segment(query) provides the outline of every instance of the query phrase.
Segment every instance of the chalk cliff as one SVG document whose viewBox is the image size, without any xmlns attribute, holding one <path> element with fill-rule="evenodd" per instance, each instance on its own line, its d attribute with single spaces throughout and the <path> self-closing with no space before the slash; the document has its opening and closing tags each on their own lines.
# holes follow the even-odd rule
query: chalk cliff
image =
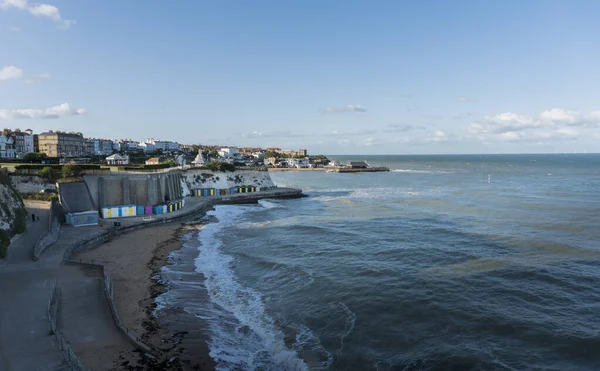
<svg viewBox="0 0 600 371">
<path fill-rule="evenodd" d="M 7 171 L 0 170 L 0 229 L 7 230 L 10 236 L 15 234 L 24 232 L 25 225 L 25 215 L 26 213 L 23 202 L 18 192 L 14 189 L 10 179 L 6 172 Z"/>
<path fill-rule="evenodd" d="M 191 195 L 191 190 L 205 188 L 226 189 L 238 186 L 273 187 L 274 184 L 267 171 L 249 171 L 219 172 L 201 169 L 191 169 L 183 172 L 181 180 L 182 195 L 187 196 Z"/>
</svg>

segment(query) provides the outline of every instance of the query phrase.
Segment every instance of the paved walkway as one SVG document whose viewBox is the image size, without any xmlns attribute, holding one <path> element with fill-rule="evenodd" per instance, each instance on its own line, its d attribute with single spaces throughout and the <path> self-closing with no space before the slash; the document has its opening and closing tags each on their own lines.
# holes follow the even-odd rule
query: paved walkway
<svg viewBox="0 0 600 371">
<path fill-rule="evenodd" d="M 68 264 L 61 267 L 59 276 L 60 296 L 57 329 L 71 346 L 84 365 L 90 370 L 94 371 L 95 367 L 108 366 L 107 362 L 120 352 L 130 352 L 136 349 L 128 338 L 115 325 L 109 305 L 104 293 L 104 282 L 102 268 L 86 265 Z"/>
<path fill-rule="evenodd" d="M 39 237 L 47 229 L 49 209 L 39 208 L 29 208 L 29 216 L 32 212 L 40 216 L 40 220 L 33 223 L 29 217 L 27 232 L 16 239 L 10 246 L 6 260 L 0 267 L 0 370 L 12 371 L 31 370 L 67 370 L 66 365 L 49 332 L 46 309 L 51 295 L 58 265 L 56 261 L 52 264 L 36 264 L 32 259 L 33 246 Z"/>
<path fill-rule="evenodd" d="M 0 266 L 0 371 L 40 370 L 61 371 L 69 369 L 49 333 L 47 321 L 47 306 L 52 292 L 54 280 L 58 278 L 61 295 L 58 305 L 59 330 L 64 331 L 66 340 L 74 345 L 76 353 L 83 361 L 91 359 L 95 350 L 109 350 L 132 345 L 123 343 L 123 335 L 114 331 L 116 327 L 110 313 L 110 309 L 102 291 L 101 277 L 61 263 L 68 248 L 93 237 L 103 235 L 108 228 L 120 229 L 112 226 L 113 219 L 106 226 L 76 227 L 62 226 L 58 241 L 44 251 L 39 261 L 32 261 L 33 245 L 48 226 L 48 214 L 39 208 L 29 210 L 40 215 L 40 221 L 33 223 L 28 219 L 28 230 L 9 249 L 8 257 Z M 186 199 L 186 205 L 182 210 L 159 216 L 118 219 L 124 227 L 145 224 L 159 220 L 167 222 L 175 218 L 188 217 L 213 204 L 246 202 L 258 199 L 289 195 L 290 190 L 280 189 L 275 191 L 206 198 L 196 197 Z"/>
<path fill-rule="evenodd" d="M 33 246 L 40 236 L 45 232 L 48 227 L 49 217 L 49 207 L 30 207 L 26 210 L 28 211 L 27 224 L 27 232 L 20 236 L 13 242 L 9 248 L 5 264 L 18 265 L 16 264 L 28 263 L 32 260 Z M 31 215 L 32 213 L 39 217 L 39 221 L 32 222 Z"/>
</svg>

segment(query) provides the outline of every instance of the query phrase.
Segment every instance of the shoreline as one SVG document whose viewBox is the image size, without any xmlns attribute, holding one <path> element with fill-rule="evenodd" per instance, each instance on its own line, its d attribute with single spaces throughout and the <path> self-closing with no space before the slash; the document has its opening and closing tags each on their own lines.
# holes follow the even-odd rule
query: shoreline
<svg viewBox="0 0 600 371">
<path fill-rule="evenodd" d="M 259 199 L 278 198 L 295 198 L 306 197 L 300 190 L 284 188 L 271 191 L 213 198 L 194 197 L 189 199 L 189 207 L 148 222 L 139 217 L 110 219 L 110 221 L 121 221 L 123 226 L 108 229 L 94 237 L 79 242 L 64 252 L 64 259 L 102 265 L 111 278 L 115 305 L 122 326 L 129 335 L 139 339 L 162 353 L 155 358 L 137 349 L 131 352 L 110 353 L 103 359 L 95 360 L 85 366 L 91 370 L 215 370 L 215 362 L 209 354 L 208 343 L 208 327 L 205 322 L 179 308 L 166 308 L 158 317 L 154 317 L 155 298 L 168 291 L 168 283 L 157 281 L 162 268 L 175 263 L 168 258 L 172 252 L 187 250 L 183 244 L 192 240 L 203 224 L 198 221 L 217 205 L 257 203 Z M 204 276 L 195 272 L 199 278 L 199 283 L 203 286 Z M 184 235 L 190 235 L 189 239 L 183 240 Z M 209 300 L 207 295 L 199 300 Z M 111 360 L 105 359 L 112 356 Z"/>
<path fill-rule="evenodd" d="M 168 283 L 157 281 L 162 268 L 170 264 L 169 256 L 174 251 L 182 250 L 184 241 L 181 239 L 186 235 L 196 236 L 202 224 L 168 223 L 163 225 L 133 231 L 108 241 L 93 249 L 76 254 L 75 260 L 87 263 L 102 264 L 111 276 L 115 298 L 115 302 L 122 324 L 128 332 L 154 347 L 162 351 L 162 360 L 150 361 L 137 351 L 124 354 L 115 354 L 112 360 L 101 365 L 97 364 L 86 365 L 89 369 L 126 370 L 146 369 L 155 370 L 214 370 L 214 362 L 210 356 L 206 336 L 187 339 L 189 331 L 181 327 L 188 322 L 180 321 L 181 312 L 176 308 L 168 308 L 157 317 L 153 316 L 156 306 L 155 299 L 168 290 Z M 199 332 L 206 334 L 205 328 Z M 193 329 L 196 335 L 198 329 Z"/>
</svg>

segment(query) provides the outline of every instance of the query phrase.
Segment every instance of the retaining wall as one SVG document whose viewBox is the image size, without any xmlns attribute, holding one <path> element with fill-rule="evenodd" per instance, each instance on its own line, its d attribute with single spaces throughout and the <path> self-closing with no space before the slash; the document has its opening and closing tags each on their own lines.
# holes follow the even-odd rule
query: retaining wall
<svg viewBox="0 0 600 371">
<path fill-rule="evenodd" d="M 60 295 L 60 290 L 57 284 L 57 279 L 55 279 L 51 296 L 47 308 L 47 319 L 50 333 L 51 333 L 59 349 L 60 349 L 73 370 L 85 371 L 86 369 L 71 347 L 57 330 L 55 315 L 57 310 L 57 306 Z"/>
<path fill-rule="evenodd" d="M 61 225 L 60 221 L 62 213 L 61 207 L 56 201 L 52 201 L 50 209 L 49 225 L 46 231 L 39 237 L 34 246 L 33 254 L 32 259 L 35 261 L 39 260 L 41 255 L 45 249 L 57 241 L 59 237 Z"/>
</svg>

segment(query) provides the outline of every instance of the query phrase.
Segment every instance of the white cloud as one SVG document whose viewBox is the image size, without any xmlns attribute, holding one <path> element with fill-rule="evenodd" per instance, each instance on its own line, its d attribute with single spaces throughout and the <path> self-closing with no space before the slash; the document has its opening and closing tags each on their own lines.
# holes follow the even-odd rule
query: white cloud
<svg viewBox="0 0 600 371">
<path fill-rule="evenodd" d="M 66 116 L 75 116 L 88 114 L 85 109 L 73 107 L 67 103 L 62 103 L 64 104 L 44 109 L 14 109 L 10 110 L 6 109 L 0 109 L 0 119 L 57 119 Z"/>
<path fill-rule="evenodd" d="M 18 79 L 22 76 L 23 72 L 20 68 L 13 66 L 8 66 L 1 69 L 0 70 L 0 80 Z"/>
<path fill-rule="evenodd" d="M 300 134 L 294 133 L 290 131 L 284 131 L 264 132 L 255 131 L 251 133 L 242 133 L 240 136 L 243 138 L 271 138 L 275 137 L 282 138 L 288 138 L 301 137 L 310 136 L 307 134 Z"/>
<path fill-rule="evenodd" d="M 460 99 L 459 97 L 459 102 L 464 103 L 476 103 L 478 100 L 475 98 L 461 97 Z"/>
<path fill-rule="evenodd" d="M 43 73 L 41 74 L 37 74 L 31 75 L 25 78 L 24 82 L 28 84 L 30 84 L 50 78 L 50 75 L 47 73 Z"/>
<path fill-rule="evenodd" d="M 31 14 L 37 17 L 49 18 L 58 24 L 58 28 L 62 29 L 66 29 L 70 27 L 75 22 L 72 20 L 67 20 L 63 19 L 58 8 L 52 5 L 46 4 L 40 4 L 30 5 L 27 0 L 0 0 L 0 9 L 4 9 L 15 8 L 28 11 Z"/>
<path fill-rule="evenodd" d="M 519 141 L 559 139 L 575 139 L 580 137 L 584 134 L 580 131 L 598 127 L 600 122 L 600 111 L 593 111 L 587 114 L 575 111 L 571 111 L 562 109 L 550 109 L 542 112 L 536 116 L 522 115 L 508 112 L 495 116 L 487 116 L 482 120 L 470 124 L 468 128 L 468 132 L 477 139 L 484 140 Z"/>
<path fill-rule="evenodd" d="M 340 107 L 329 107 L 322 111 L 322 113 L 335 113 L 354 112 L 364 112 L 368 111 L 364 108 L 363 108 L 358 105 L 346 105 L 348 106 Z"/>
<path fill-rule="evenodd" d="M 469 132 L 475 134 L 500 133 L 517 130 L 521 130 L 542 125 L 544 124 L 526 115 L 521 115 L 509 112 L 505 112 L 493 117 L 487 116 L 481 121 L 470 124 L 469 128 Z"/>
<path fill-rule="evenodd" d="M 372 146 L 376 144 L 377 143 L 375 139 L 371 137 L 365 139 L 363 145 L 366 146 Z"/>
<path fill-rule="evenodd" d="M 583 118 L 580 113 L 573 111 L 569 111 L 561 109 L 552 109 L 547 111 L 542 112 L 539 116 L 540 120 L 547 122 L 554 123 L 559 123 L 572 124 L 583 121 Z"/>
<path fill-rule="evenodd" d="M 364 136 L 374 134 L 378 131 L 375 130 L 362 130 L 358 131 L 346 132 L 338 130 L 333 130 L 330 135 L 339 136 Z"/>
<path fill-rule="evenodd" d="M 434 143 L 445 142 L 449 140 L 450 136 L 449 134 L 441 130 L 438 130 L 434 132 L 432 136 L 423 139 L 424 142 L 429 143 Z"/>
<path fill-rule="evenodd" d="M 7 9 L 5 8 L 14 7 L 21 9 L 23 9 L 27 8 L 27 0 L 0 0 L 0 8 Z"/>
<path fill-rule="evenodd" d="M 2 80 L 19 79 L 23 77 L 23 70 L 15 66 L 8 66 L 0 69 L 0 81 Z M 28 84 L 51 78 L 48 73 L 42 73 L 40 74 L 36 74 L 30 75 L 25 77 L 24 82 Z"/>
</svg>

